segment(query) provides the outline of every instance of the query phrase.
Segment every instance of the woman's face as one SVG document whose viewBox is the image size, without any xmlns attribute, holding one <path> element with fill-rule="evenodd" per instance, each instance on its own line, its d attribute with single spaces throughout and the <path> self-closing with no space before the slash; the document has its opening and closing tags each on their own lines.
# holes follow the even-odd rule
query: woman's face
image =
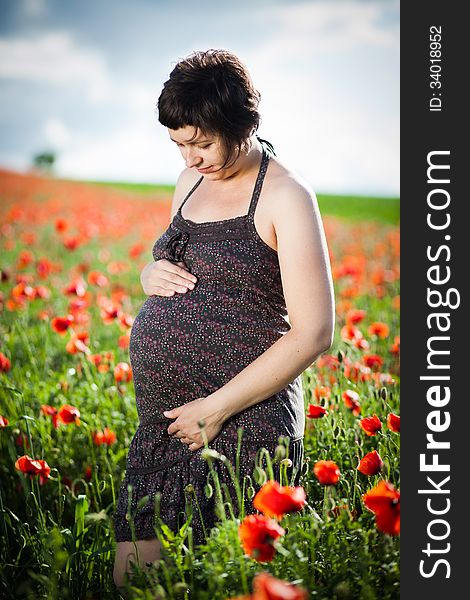
<svg viewBox="0 0 470 600">
<path fill-rule="evenodd" d="M 175 130 L 168 128 L 171 140 L 176 143 L 180 150 L 186 165 L 189 168 L 193 168 L 209 179 L 214 180 L 224 179 L 233 169 L 233 165 L 228 168 L 221 168 L 224 163 L 224 149 L 219 136 L 215 134 L 204 134 L 201 130 L 191 126 L 185 126 Z"/>
</svg>

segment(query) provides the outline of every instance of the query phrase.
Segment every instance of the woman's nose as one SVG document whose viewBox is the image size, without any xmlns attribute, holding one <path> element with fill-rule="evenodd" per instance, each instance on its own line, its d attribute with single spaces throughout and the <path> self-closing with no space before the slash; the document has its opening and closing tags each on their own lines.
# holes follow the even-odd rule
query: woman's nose
<svg viewBox="0 0 470 600">
<path fill-rule="evenodd" d="M 189 148 L 186 152 L 185 161 L 188 168 L 199 165 L 201 163 L 201 159 L 197 154 L 196 150 Z"/>
</svg>

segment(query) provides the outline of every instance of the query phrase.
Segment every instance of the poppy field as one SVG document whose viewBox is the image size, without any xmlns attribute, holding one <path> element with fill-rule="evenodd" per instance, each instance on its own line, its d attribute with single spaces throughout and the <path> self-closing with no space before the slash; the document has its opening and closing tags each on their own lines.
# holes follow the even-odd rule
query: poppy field
<svg viewBox="0 0 470 600">
<path fill-rule="evenodd" d="M 0 596 L 5 598 L 98 599 L 119 598 L 112 576 L 115 546 L 112 519 L 118 490 L 125 471 L 127 449 L 138 424 L 128 346 L 133 319 L 146 298 L 139 280 L 142 267 L 152 259 L 152 245 L 169 223 L 170 192 L 139 194 L 132 190 L 62 181 L 0 170 L 0 556 Z M 136 568 L 128 587 L 128 597 L 145 599 L 280 600 L 399 599 L 400 472 L 399 339 L 399 226 L 377 220 L 344 218 L 323 213 L 333 272 L 336 300 L 336 332 L 333 346 L 302 374 L 306 421 L 304 463 L 299 487 L 292 487 L 286 475 L 289 464 L 288 449 L 281 438 L 274 457 L 262 453 L 251 478 L 238 484 L 253 501 L 258 514 L 242 516 L 228 507 L 215 473 L 205 490 L 217 499 L 219 521 L 202 546 L 193 544 L 190 514 L 179 532 L 172 532 L 157 518 L 155 531 L 162 544 L 162 558 L 144 571 Z M 203 457 L 212 465 L 225 459 L 209 447 Z M 274 479 L 275 464 L 279 466 L 280 480 Z"/>
</svg>

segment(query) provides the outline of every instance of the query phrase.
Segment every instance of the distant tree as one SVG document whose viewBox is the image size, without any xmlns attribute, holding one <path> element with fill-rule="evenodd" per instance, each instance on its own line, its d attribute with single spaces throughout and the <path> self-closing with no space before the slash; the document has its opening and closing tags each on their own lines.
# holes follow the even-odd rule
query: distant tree
<svg viewBox="0 0 470 600">
<path fill-rule="evenodd" d="M 44 152 L 34 155 L 33 160 L 33 164 L 34 168 L 38 170 L 48 174 L 52 174 L 54 165 L 56 159 L 55 152 Z"/>
</svg>

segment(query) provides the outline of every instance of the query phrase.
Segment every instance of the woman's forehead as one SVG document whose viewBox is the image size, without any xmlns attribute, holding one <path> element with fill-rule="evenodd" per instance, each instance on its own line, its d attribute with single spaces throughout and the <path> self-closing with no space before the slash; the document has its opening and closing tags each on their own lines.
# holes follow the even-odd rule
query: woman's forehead
<svg viewBox="0 0 470 600">
<path fill-rule="evenodd" d="M 200 129 L 191 125 L 187 125 L 175 130 L 168 128 L 169 135 L 172 140 L 179 143 L 192 144 L 200 143 L 201 141 L 205 141 L 211 137 L 215 137 L 207 134 Z"/>
</svg>

